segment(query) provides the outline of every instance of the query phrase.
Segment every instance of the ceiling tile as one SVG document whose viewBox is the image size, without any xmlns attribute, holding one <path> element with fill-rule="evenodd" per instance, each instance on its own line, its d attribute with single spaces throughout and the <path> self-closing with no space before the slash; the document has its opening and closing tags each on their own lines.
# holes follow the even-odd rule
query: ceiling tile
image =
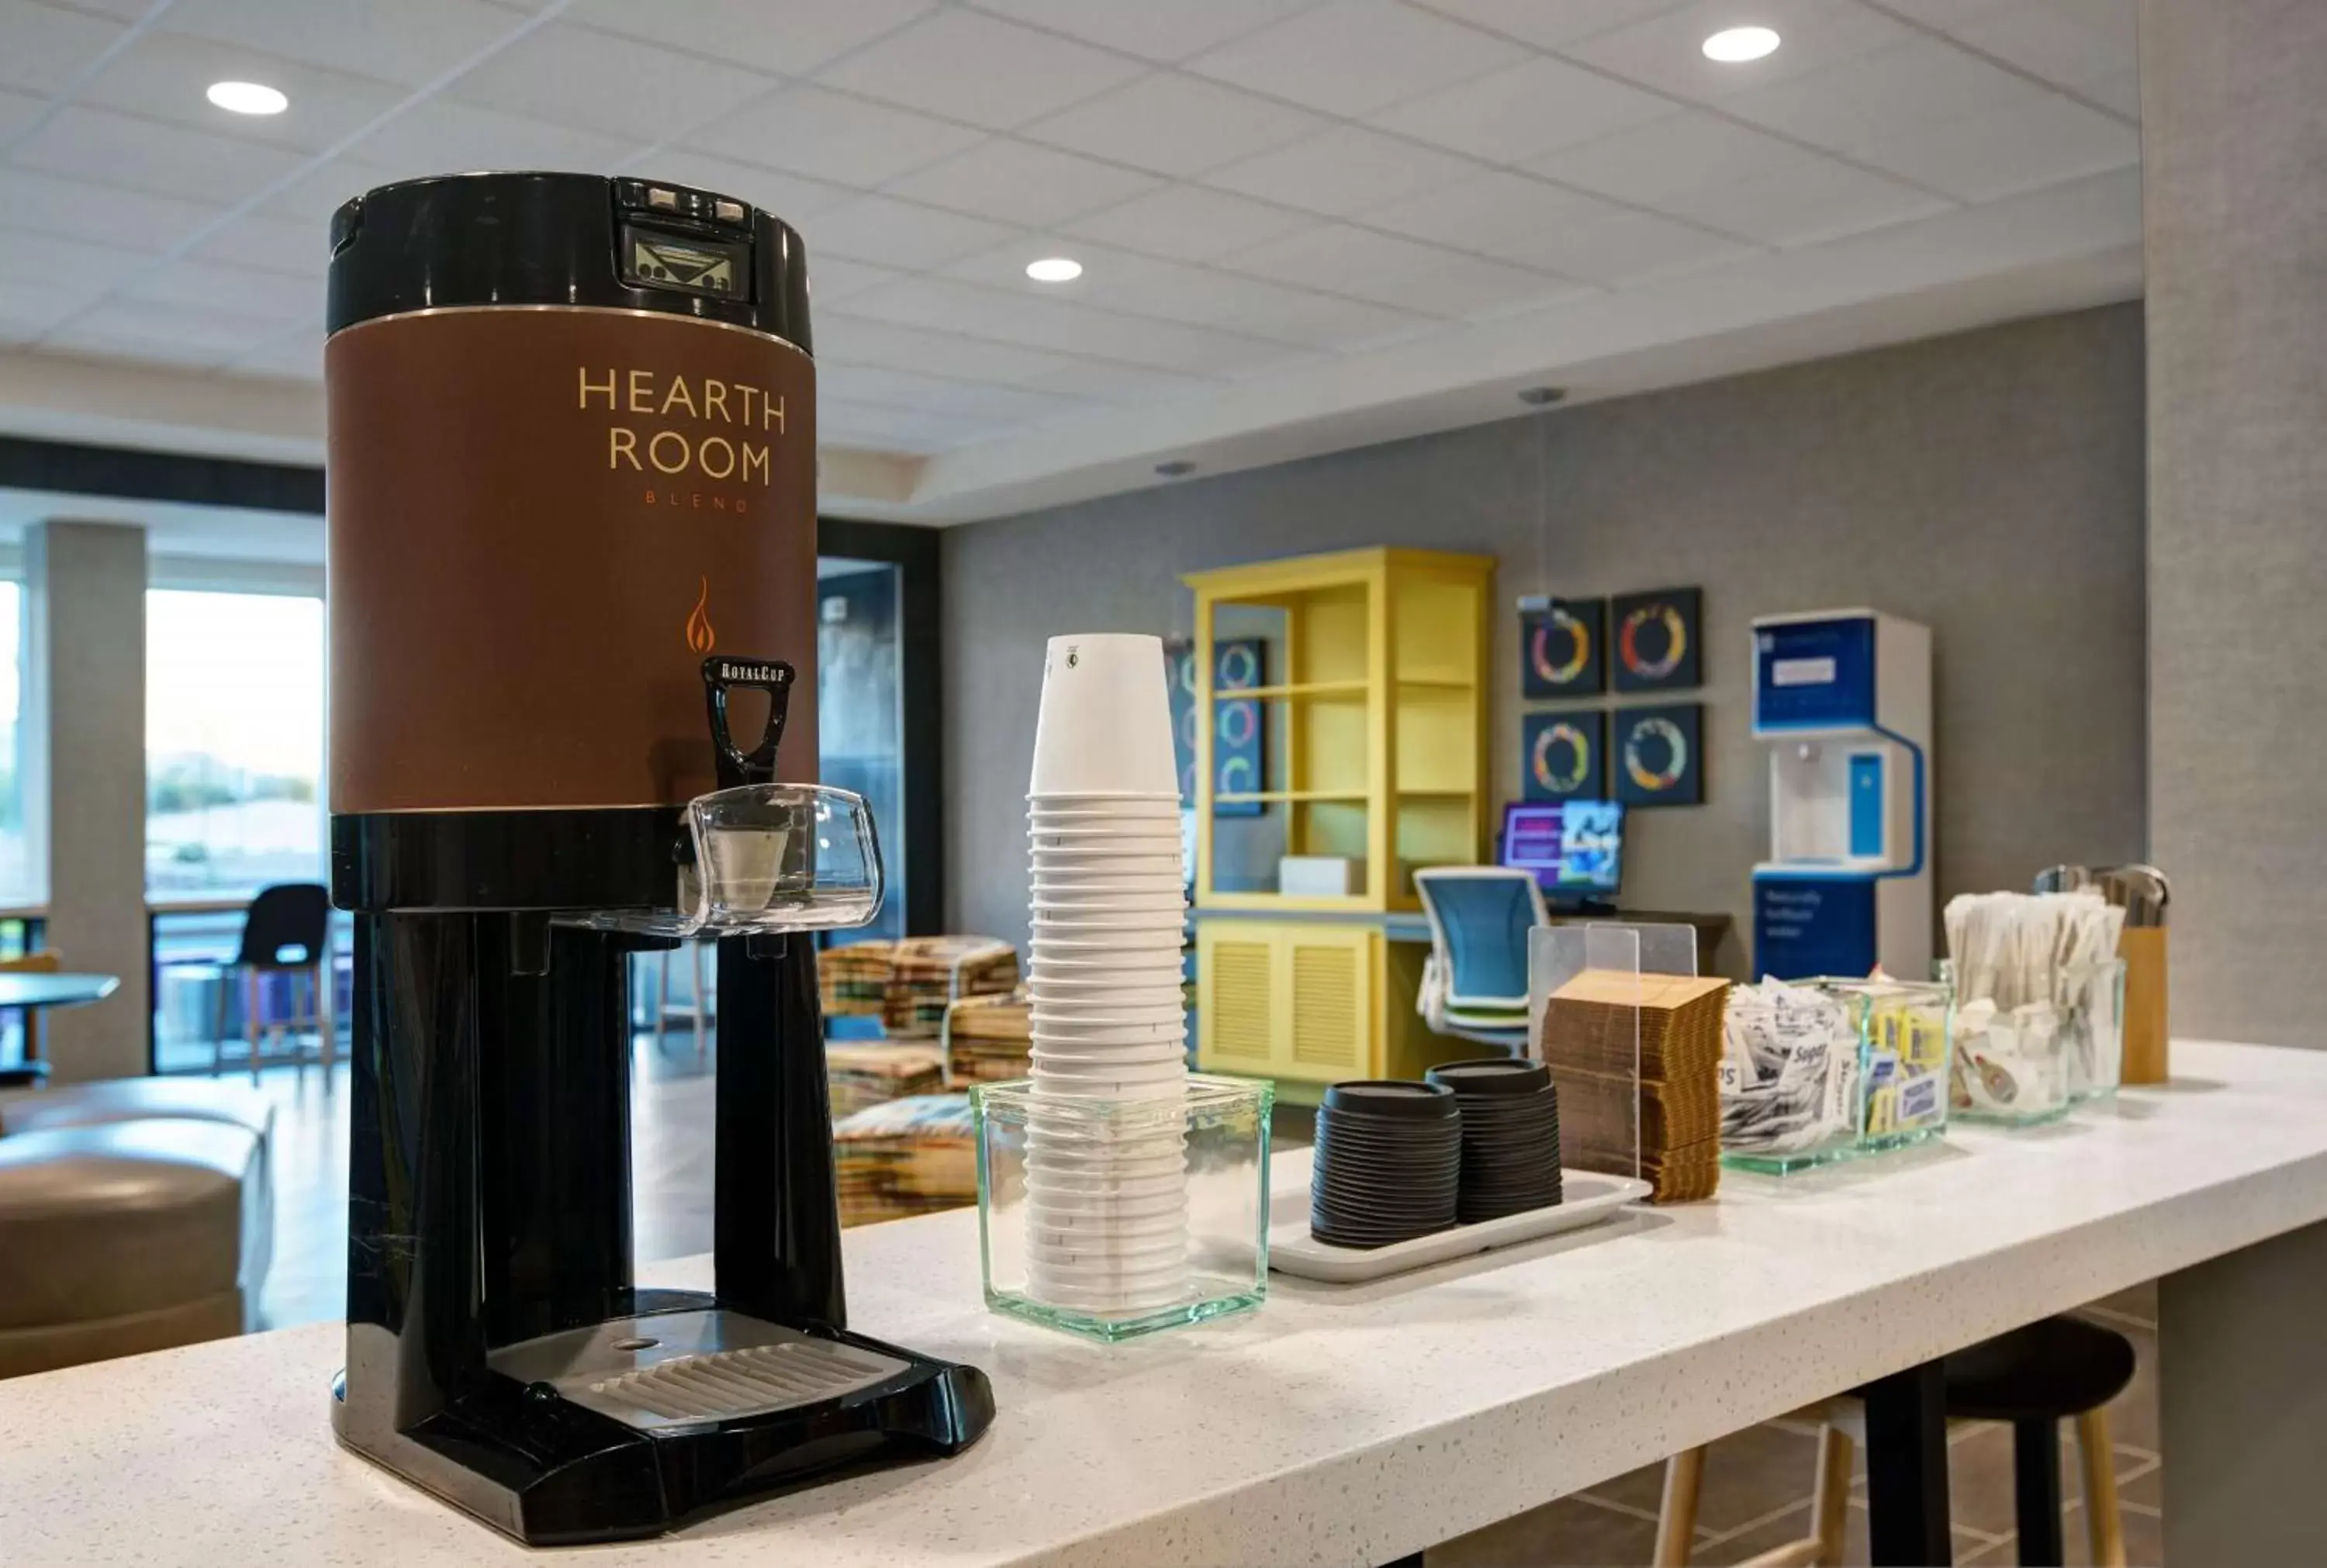
<svg viewBox="0 0 2327 1568">
<path fill-rule="evenodd" d="M 146 252 L 159 252 L 174 247 L 214 218 L 214 208 L 79 180 L 56 179 L 23 170 L 0 168 L 0 227 L 18 229 Z"/>
<path fill-rule="evenodd" d="M 1347 216 L 1445 182 L 1471 178 L 1485 171 L 1480 163 L 1353 126 L 1338 126 L 1316 136 L 1206 174 L 1204 183 L 1329 216 Z"/>
<path fill-rule="evenodd" d="M 1160 72 L 1026 127 L 1023 134 L 1031 139 L 1177 177 L 1193 175 L 1322 131 L 1329 123 L 1314 115 L 1205 80 L 1174 73 Z"/>
<path fill-rule="evenodd" d="M 755 70 L 802 77 L 840 55 L 934 10 L 940 0 L 783 0 L 780 6 L 759 0 L 575 0 L 565 14 L 571 19 L 629 36 L 687 50 Z"/>
<path fill-rule="evenodd" d="M 1966 201 L 1981 201 L 2135 163 L 2140 156 L 2140 134 L 2136 127 L 2061 98 L 2047 97 L 2026 109 L 1939 126 L 1868 152 L 1866 161 Z"/>
<path fill-rule="evenodd" d="M 93 300 L 152 261 L 149 257 L 131 251 L 11 229 L 0 240 L 0 290 L 32 286 Z"/>
<path fill-rule="evenodd" d="M 1776 51 L 1758 61 L 1725 64 L 1706 59 L 1702 51 L 1703 40 L 1744 16 L 1734 0 L 1697 0 L 1692 5 L 1562 49 L 1563 54 L 1640 83 L 1687 98 L 1709 100 L 1799 75 L 1904 42 L 1912 36 L 1911 30 L 1855 0 L 1754 0 L 1750 20 L 1777 30 L 1783 42 Z"/>
<path fill-rule="evenodd" d="M 1017 231 L 1008 226 L 879 195 L 865 196 L 808 220 L 800 229 L 813 256 L 818 253 L 910 271 L 931 269 L 955 258 L 1003 244 Z"/>
<path fill-rule="evenodd" d="M 1062 355 L 835 313 L 820 320 L 817 327 L 818 364 L 846 363 L 926 372 L 955 378 L 1033 387 L 1075 361 Z"/>
<path fill-rule="evenodd" d="M 818 307 L 846 300 L 852 295 L 883 284 L 898 281 L 908 275 L 888 268 L 838 257 L 823 257 L 812 253 L 808 256 L 812 303 Z"/>
<path fill-rule="evenodd" d="M 1620 210 L 1597 199 L 1512 173 L 1499 172 L 1429 191 L 1362 215 L 1363 224 L 1449 247 L 1498 257 L 1557 226 L 1599 221 Z"/>
<path fill-rule="evenodd" d="M 1421 5 L 1455 19 L 1494 31 L 1540 48 L 1555 49 L 1677 9 L 1687 0 L 1416 0 Z"/>
<path fill-rule="evenodd" d="M 1035 227 L 1047 227 L 1156 189 L 1160 182 L 1154 177 L 1061 151 L 997 136 L 949 160 L 908 175 L 886 187 L 889 193 L 983 216 Z"/>
<path fill-rule="evenodd" d="M 649 178 L 674 182 L 749 201 L 798 227 L 803 219 L 833 209 L 855 198 L 857 192 L 844 187 L 684 149 L 666 148 L 633 160 L 630 171 Z"/>
<path fill-rule="evenodd" d="M 197 260 L 222 263 L 291 277 L 321 277 L 327 272 L 329 261 L 328 228 L 323 222 L 294 221 L 253 214 L 238 218 L 206 238 L 190 253 Z"/>
<path fill-rule="evenodd" d="M 45 284 L 15 283 L 0 288 L 0 342 L 14 344 L 32 341 L 57 326 L 88 304 L 92 297 L 89 291 Z"/>
<path fill-rule="evenodd" d="M 213 135 L 93 109 L 69 106 L 16 148 L 14 160 L 21 165 L 59 175 L 173 197 L 234 202 L 248 199 L 301 167 L 301 155 L 278 148 Z"/>
<path fill-rule="evenodd" d="M 837 444 L 867 446 L 910 453 L 933 453 L 1004 432 L 1007 427 L 995 422 L 882 407 L 835 399 L 819 404 L 820 435 Z"/>
<path fill-rule="evenodd" d="M 350 0 L 178 0 L 166 13 L 166 26 L 173 32 L 248 47 L 281 57 L 413 88 L 425 84 L 525 24 L 523 13 L 478 0 L 396 0 L 392 5 Z"/>
<path fill-rule="evenodd" d="M 2079 84 L 2075 90 L 2083 97 L 2136 121 L 2141 114 L 2140 76 L 2137 70 L 2115 74 Z"/>
<path fill-rule="evenodd" d="M 161 305 L 189 306 L 278 323 L 321 322 L 325 315 L 322 278 L 296 279 L 242 267 L 180 259 L 137 276 L 123 288 L 125 297 Z"/>
<path fill-rule="evenodd" d="M 1063 225 L 1065 233 L 1138 252 L 1177 260 L 1203 261 L 1309 226 L 1316 220 L 1309 215 L 1195 185 L 1174 185 Z"/>
<path fill-rule="evenodd" d="M 242 141 L 260 142 L 306 153 L 321 152 L 337 144 L 403 101 L 407 93 L 388 83 L 280 59 L 242 46 L 163 33 L 141 34 L 101 69 L 77 97 L 76 102 Z M 255 80 L 280 89 L 289 99 L 289 107 L 278 116 L 256 117 L 230 114 L 207 102 L 206 89 L 220 80 Z"/>
<path fill-rule="evenodd" d="M 70 320 L 51 330 L 37 341 L 41 350 L 89 359 L 114 359 L 138 365 L 172 365 L 192 369 L 220 369 L 235 356 L 235 345 L 169 338 L 133 330 L 116 330 L 105 322 L 93 320 Z"/>
<path fill-rule="evenodd" d="M 1358 116 L 1525 60 L 1527 53 L 1517 46 L 1435 14 L 1387 0 L 1335 0 L 1197 57 L 1188 64 L 1191 70 L 1335 115 Z"/>
<path fill-rule="evenodd" d="M 384 167 L 343 154 L 297 176 L 262 203 L 258 210 L 265 215 L 307 226 L 319 237 L 328 235 L 328 221 L 338 208 L 347 201 L 400 176 Z"/>
<path fill-rule="evenodd" d="M 1218 384 L 1214 378 L 1091 359 L 1071 359 L 1039 384 L 1045 389 L 1100 402 L 1122 404 L 1149 403 L 1202 391 Z"/>
<path fill-rule="evenodd" d="M 13 137 L 35 118 L 46 106 L 46 100 L 33 94 L 0 88 L 0 139 Z"/>
<path fill-rule="evenodd" d="M 1741 243 L 1653 214 L 1619 210 L 1597 220 L 1554 228 L 1530 240 L 1507 247 L 1513 258 L 1561 275 L 1616 289 L 1753 253 Z"/>
<path fill-rule="evenodd" d="M 1723 98 L 1722 110 L 1803 141 L 1852 156 L 1923 127 L 2026 107 L 2044 95 L 2044 89 L 1944 42 L 1925 37 L 1828 68 Z"/>
<path fill-rule="evenodd" d="M 1936 29 L 1946 30 L 2026 3 L 2030 0 L 1878 0 L 1884 9 L 1897 16 Z"/>
<path fill-rule="evenodd" d="M 778 85 L 773 78 L 557 20 L 537 28 L 497 51 L 444 89 L 452 99 L 640 142 L 676 141 L 696 126 L 724 115 Z"/>
<path fill-rule="evenodd" d="M 1780 139 L 1696 110 L 1685 112 L 1529 162 L 1528 171 L 1552 180 L 1633 204 L 1655 206 L 1667 195 L 1698 190 L 1714 183 L 1741 182 L 1780 173 L 1798 165 L 1808 154 Z"/>
<path fill-rule="evenodd" d="M 1231 376 L 1285 361 L 1285 345 L 1183 325 L 1122 315 L 1064 301 L 1040 299 L 941 278 L 910 278 L 864 293 L 850 301 L 850 312 L 878 319 L 1193 374 Z"/>
<path fill-rule="evenodd" d="M 217 354 L 220 359 L 250 350 L 279 331 L 279 322 L 201 307 L 117 298 L 107 301 L 101 312 L 93 312 L 54 332 L 48 341 L 57 346 L 101 349 L 107 351 L 150 351 L 154 358 L 175 358 L 167 351 L 174 348 Z"/>
<path fill-rule="evenodd" d="M 1929 216 L 1950 208 L 1946 200 L 1830 159 L 1803 154 L 1801 163 L 1770 174 L 1737 182 L 1714 182 L 1692 191 L 1668 195 L 1656 203 L 1661 210 L 1766 245 L 1791 247 Z"/>
<path fill-rule="evenodd" d="M 388 170 L 391 179 L 406 179 L 459 171 L 494 169 L 590 169 L 612 167 L 632 151 L 631 142 L 433 97 L 412 105 L 355 145 L 352 152 L 360 161 Z"/>
<path fill-rule="evenodd" d="M 128 31 L 114 21 L 24 0 L 0 0 L 0 36 L 7 46 L 0 51 L 0 87 L 14 88 L 42 96 L 57 91 Z"/>
<path fill-rule="evenodd" d="M 1140 73 L 1140 67 L 1120 57 L 982 14 L 946 9 L 885 38 L 820 72 L 819 79 L 829 86 L 995 129 L 1010 129 L 1116 86 Z"/>
<path fill-rule="evenodd" d="M 965 260 L 946 270 L 949 276 L 1043 298 L 1061 297 L 1104 309 L 1237 332 L 1307 347 L 1327 347 L 1402 330 L 1415 319 L 1411 315 L 1217 270 L 1098 248 L 1078 251 L 1087 268 L 1081 277 L 1064 286 L 1033 284 L 1023 276 L 1023 264 L 1042 250 L 1031 241 Z"/>
<path fill-rule="evenodd" d="M 1159 61 L 1175 61 L 1280 20 L 1319 2 L 1315 0 L 972 0 L 977 8 Z"/>
<path fill-rule="evenodd" d="M 1574 287 L 1536 274 L 1410 240 L 1342 225 L 1327 225 L 1275 241 L 1226 259 L 1225 266 L 1416 313 L 1443 316 L 1466 316 L 1535 297 L 1574 293 Z"/>
<path fill-rule="evenodd" d="M 869 188 L 961 151 L 981 139 L 977 131 L 809 86 L 799 86 L 752 105 L 689 136 L 690 146 L 846 185 Z"/>
<path fill-rule="evenodd" d="M 1961 41 L 2048 79 L 2073 89 L 2137 70 L 2136 12 L 2131 0 L 2042 0 L 1965 19 L 1948 27 Z"/>
<path fill-rule="evenodd" d="M 1373 117 L 1379 126 L 1494 163 L 1514 163 L 1546 152 L 1658 118 L 1674 111 L 1670 101 L 1556 60 L 1541 57 L 1397 106 Z"/>
<path fill-rule="evenodd" d="M 1016 423 L 1053 415 L 1073 409 L 1073 399 L 1026 389 L 980 384 L 883 368 L 836 366 L 818 370 L 818 394 L 853 402 L 922 412 Z"/>
<path fill-rule="evenodd" d="M 323 365 L 323 335 L 320 329 L 310 331 L 297 331 L 284 333 L 229 362 L 229 369 L 237 373 L 317 381 L 322 378 Z"/>
</svg>

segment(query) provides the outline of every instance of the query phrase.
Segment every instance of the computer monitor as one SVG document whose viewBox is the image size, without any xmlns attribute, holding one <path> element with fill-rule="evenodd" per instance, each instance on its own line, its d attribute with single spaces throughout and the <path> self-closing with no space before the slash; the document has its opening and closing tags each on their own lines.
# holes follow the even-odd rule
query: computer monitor
<svg viewBox="0 0 2327 1568">
<path fill-rule="evenodd" d="M 1533 873 L 1547 897 L 1575 899 L 1612 898 L 1620 885 L 1623 806 L 1614 802 L 1572 799 L 1559 802 L 1516 802 L 1507 805 L 1499 856 L 1502 865 Z"/>
</svg>

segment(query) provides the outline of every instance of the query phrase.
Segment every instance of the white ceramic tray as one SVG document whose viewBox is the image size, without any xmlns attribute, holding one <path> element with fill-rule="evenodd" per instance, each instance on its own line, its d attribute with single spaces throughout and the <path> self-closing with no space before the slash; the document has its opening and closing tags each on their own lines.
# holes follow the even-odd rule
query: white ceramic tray
<svg viewBox="0 0 2327 1568">
<path fill-rule="evenodd" d="M 1306 1185 L 1271 1193 L 1270 1268 L 1305 1278 L 1340 1283 L 1365 1282 L 1600 1223 L 1651 1191 L 1645 1181 L 1564 1169 L 1562 1203 L 1477 1224 L 1458 1226 L 1415 1239 L 1369 1249 L 1347 1248 L 1320 1242 L 1311 1236 L 1308 1218 L 1309 1190 Z"/>
</svg>

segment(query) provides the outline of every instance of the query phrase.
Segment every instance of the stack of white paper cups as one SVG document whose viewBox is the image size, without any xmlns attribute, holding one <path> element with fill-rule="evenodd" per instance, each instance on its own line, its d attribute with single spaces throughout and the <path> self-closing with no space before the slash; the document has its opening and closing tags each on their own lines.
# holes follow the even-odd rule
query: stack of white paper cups
<svg viewBox="0 0 2327 1568">
<path fill-rule="evenodd" d="M 1110 1313 L 1164 1306 L 1184 1293 L 1187 1281 L 1186 1175 L 1180 1108 L 1186 1086 L 1181 957 L 1185 904 L 1177 782 L 1162 642 L 1154 636 L 1100 634 L 1051 639 L 1048 648 L 1029 796 L 1033 877 L 1031 970 L 1032 1075 L 1038 1100 L 1028 1128 L 1029 1282 L 1039 1298 L 1061 1307 Z"/>
</svg>

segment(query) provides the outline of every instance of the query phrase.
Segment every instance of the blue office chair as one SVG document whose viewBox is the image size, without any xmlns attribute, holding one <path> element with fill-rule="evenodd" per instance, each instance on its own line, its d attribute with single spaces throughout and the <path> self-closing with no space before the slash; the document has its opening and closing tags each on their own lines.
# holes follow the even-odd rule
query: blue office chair
<svg viewBox="0 0 2327 1568">
<path fill-rule="evenodd" d="M 1528 1004 L 1528 934 L 1549 919 L 1537 879 L 1528 872 L 1492 866 L 1450 866 L 1416 871 L 1414 880 L 1432 929 L 1433 953 L 1426 966 L 1417 1007 L 1434 1031 L 1496 1046 L 1520 1056 L 1526 1054 Z"/>
</svg>

